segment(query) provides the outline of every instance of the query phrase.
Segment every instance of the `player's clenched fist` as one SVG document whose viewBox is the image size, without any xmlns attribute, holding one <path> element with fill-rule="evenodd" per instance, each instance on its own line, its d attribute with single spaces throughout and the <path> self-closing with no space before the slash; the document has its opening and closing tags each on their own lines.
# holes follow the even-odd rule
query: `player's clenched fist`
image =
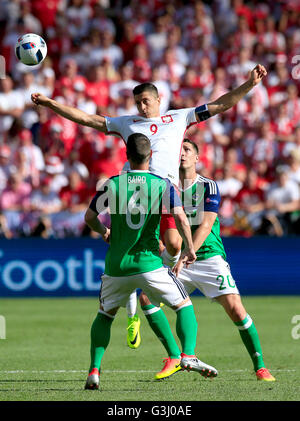
<svg viewBox="0 0 300 421">
<path fill-rule="evenodd" d="M 264 66 L 259 64 L 251 71 L 250 78 L 251 82 L 252 80 L 253 85 L 257 85 L 267 74 L 267 72 Z"/>
<path fill-rule="evenodd" d="M 49 102 L 49 98 L 44 95 L 40 93 L 33 93 L 31 96 L 31 100 L 37 105 L 45 105 Z"/>
</svg>

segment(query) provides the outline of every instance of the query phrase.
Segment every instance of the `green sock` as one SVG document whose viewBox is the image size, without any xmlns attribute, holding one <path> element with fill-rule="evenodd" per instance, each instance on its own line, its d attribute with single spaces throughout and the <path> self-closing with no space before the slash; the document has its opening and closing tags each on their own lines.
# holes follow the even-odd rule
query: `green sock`
<svg viewBox="0 0 300 421">
<path fill-rule="evenodd" d="M 188 305 L 188 306 L 181 308 L 176 312 L 177 314 L 176 328 L 177 334 L 181 342 L 182 348 L 182 352 L 187 355 L 195 355 L 195 351 L 197 335 L 197 323 L 195 315 L 193 305 Z"/>
<path fill-rule="evenodd" d="M 100 369 L 101 362 L 104 352 L 108 345 L 110 340 L 110 336 L 111 326 L 114 318 L 109 317 L 102 313 L 98 313 L 91 327 L 91 345 L 90 349 L 91 363 L 89 372 L 94 368 Z"/>
<path fill-rule="evenodd" d="M 263 359 L 261 347 L 258 334 L 254 324 L 250 316 L 247 314 L 246 318 L 240 322 L 234 322 L 237 327 L 238 327 L 240 335 L 245 346 L 252 360 L 254 367 L 255 372 L 260 368 L 265 367 Z"/>
<path fill-rule="evenodd" d="M 151 304 L 150 305 L 142 306 L 142 309 L 147 319 L 150 326 L 162 344 L 165 348 L 170 358 L 175 359 L 180 358 L 180 350 L 177 344 L 173 335 L 168 321 L 163 311 Z"/>
</svg>

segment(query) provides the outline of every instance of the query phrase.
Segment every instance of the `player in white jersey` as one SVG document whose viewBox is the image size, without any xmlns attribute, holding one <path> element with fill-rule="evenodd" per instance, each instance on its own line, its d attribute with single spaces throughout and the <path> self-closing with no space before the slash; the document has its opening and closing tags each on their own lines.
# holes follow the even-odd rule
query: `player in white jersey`
<svg viewBox="0 0 300 421">
<path fill-rule="evenodd" d="M 149 169 L 157 175 L 168 178 L 177 186 L 181 147 L 185 132 L 190 125 L 199 123 L 208 118 L 225 111 L 232 107 L 254 87 L 259 83 L 267 73 L 263 65 L 258 64 L 251 72 L 248 80 L 237 88 L 223 95 L 213 102 L 192 108 L 169 111 L 164 115 L 160 115 L 160 98 L 156 87 L 151 83 L 145 83 L 135 87 L 133 93 L 139 115 L 135 116 L 125 116 L 113 118 L 97 115 L 90 115 L 83 111 L 60 103 L 39 93 L 32 93 L 32 100 L 35 104 L 46 106 L 58 114 L 77 123 L 94 128 L 106 134 L 114 134 L 120 136 L 126 142 L 130 134 L 138 132 L 149 136 L 153 154 Z M 179 254 L 181 246 L 179 233 L 166 234 L 163 239 L 171 255 Z"/>
<path fill-rule="evenodd" d="M 81 110 L 62 104 L 39 93 L 33 93 L 31 98 L 35 104 L 46 106 L 56 113 L 79 124 L 91 127 L 106 134 L 114 134 L 120 136 L 126 142 L 130 134 L 138 132 L 150 137 L 152 152 L 152 159 L 150 165 L 150 170 L 157 175 L 169 178 L 172 183 L 177 184 L 180 159 L 181 147 L 185 132 L 191 124 L 196 124 L 231 108 L 265 77 L 267 73 L 265 67 L 258 64 L 251 72 L 247 81 L 238 87 L 223 95 L 212 102 L 191 108 L 169 111 L 164 115 L 160 115 L 160 99 L 156 86 L 151 83 L 144 83 L 135 87 L 133 93 L 139 116 L 125 116 L 112 118 L 99 115 L 91 115 Z M 162 253 L 162 257 L 165 264 L 173 266 L 180 256 L 181 244 L 181 238 L 176 229 L 174 219 L 167 215 L 163 215 L 161 225 L 161 237 L 166 247 Z"/>
</svg>

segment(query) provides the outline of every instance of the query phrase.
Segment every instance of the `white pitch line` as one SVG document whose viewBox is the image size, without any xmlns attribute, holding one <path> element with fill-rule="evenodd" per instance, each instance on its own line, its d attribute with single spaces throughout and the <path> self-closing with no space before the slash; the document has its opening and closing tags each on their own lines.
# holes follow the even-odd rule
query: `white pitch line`
<svg viewBox="0 0 300 421">
<path fill-rule="evenodd" d="M 87 373 L 87 370 L 0 370 L 0 373 L 7 374 L 31 373 L 33 374 L 56 373 Z M 103 373 L 154 373 L 157 371 L 151 370 L 102 370 Z M 227 369 L 223 370 L 218 370 L 221 372 L 248 372 L 251 370 L 245 369 Z M 294 369 L 270 369 L 270 371 L 275 372 L 295 372 L 299 370 Z"/>
</svg>

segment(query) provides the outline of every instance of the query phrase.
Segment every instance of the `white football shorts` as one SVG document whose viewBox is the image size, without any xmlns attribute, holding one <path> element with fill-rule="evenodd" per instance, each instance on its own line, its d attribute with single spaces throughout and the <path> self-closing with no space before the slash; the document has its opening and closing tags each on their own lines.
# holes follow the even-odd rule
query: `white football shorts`
<svg viewBox="0 0 300 421">
<path fill-rule="evenodd" d="M 196 289 L 199 289 L 205 296 L 212 299 L 222 295 L 233 294 L 239 294 L 236 284 L 231 274 L 229 263 L 224 260 L 222 256 L 218 255 L 204 260 L 198 260 L 187 268 L 183 268 L 177 277 L 183 284 L 189 295 Z"/>
<path fill-rule="evenodd" d="M 102 306 L 105 312 L 117 307 L 125 307 L 129 297 L 132 292 L 139 288 L 145 292 L 152 304 L 159 307 L 161 302 L 171 307 L 179 304 L 188 297 L 188 295 L 183 285 L 168 268 L 162 267 L 153 271 L 127 276 L 117 277 L 113 277 L 103 273 L 99 296 L 100 303 Z"/>
</svg>

